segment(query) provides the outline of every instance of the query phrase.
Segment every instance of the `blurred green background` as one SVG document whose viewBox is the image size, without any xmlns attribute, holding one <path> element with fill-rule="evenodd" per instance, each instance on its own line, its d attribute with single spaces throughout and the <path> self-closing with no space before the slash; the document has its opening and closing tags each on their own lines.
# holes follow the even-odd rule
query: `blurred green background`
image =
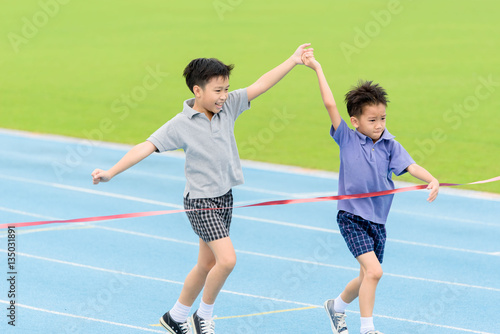
<svg viewBox="0 0 500 334">
<path fill-rule="evenodd" d="M 347 120 L 343 96 L 359 79 L 369 79 L 380 83 L 389 92 L 388 128 L 417 161 L 443 182 L 468 182 L 500 175 L 500 26 L 498 19 L 500 2 L 492 0 L 469 1 L 431 0 L 289 1 L 258 0 L 184 1 L 147 0 L 136 2 L 111 0 L 105 1 L 47 0 L 14 2 L 1 0 L 0 29 L 0 127 L 133 144 L 144 141 L 150 134 L 181 110 L 182 102 L 192 96 L 183 80 L 182 71 L 191 59 L 199 57 L 214 57 L 236 65 L 230 80 L 231 89 L 246 87 L 291 55 L 299 44 L 312 42 L 316 57 L 322 64 L 343 116 Z M 338 147 L 329 136 L 329 119 L 321 100 L 314 71 L 300 65 L 270 91 L 254 101 L 251 110 L 240 117 L 235 130 L 241 158 L 326 170 L 339 171 Z M 500 182 L 472 187 L 472 189 L 500 193 Z M 399 179 L 416 181 L 406 175 Z"/>
</svg>

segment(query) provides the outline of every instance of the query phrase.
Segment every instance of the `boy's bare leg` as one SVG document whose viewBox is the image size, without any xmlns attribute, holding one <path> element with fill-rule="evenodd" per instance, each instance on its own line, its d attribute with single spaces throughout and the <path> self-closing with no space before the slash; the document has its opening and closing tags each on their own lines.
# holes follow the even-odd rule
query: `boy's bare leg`
<svg viewBox="0 0 500 334">
<path fill-rule="evenodd" d="M 348 304 L 355 300 L 358 296 L 361 283 L 362 282 L 364 277 L 363 270 L 360 266 L 360 272 L 359 276 L 349 282 L 342 293 L 341 292 L 341 297 L 344 302 Z"/>
<path fill-rule="evenodd" d="M 202 298 L 203 302 L 207 304 L 214 304 L 216 298 L 230 273 L 231 273 L 236 263 L 236 256 L 234 248 L 230 238 L 228 237 L 220 239 L 207 243 L 215 257 L 215 264 L 207 275 Z"/>
<path fill-rule="evenodd" d="M 358 256 L 357 259 L 361 266 L 362 274 L 362 278 L 359 290 L 359 301 L 361 317 L 372 317 L 375 301 L 375 294 L 378 283 L 381 278 L 383 273 L 381 265 L 373 251 Z"/>
<path fill-rule="evenodd" d="M 216 262 L 214 254 L 208 245 L 201 239 L 199 239 L 199 252 L 197 264 L 193 268 L 186 278 L 179 298 L 180 303 L 187 306 L 192 306 L 205 284 L 207 276 L 210 271 L 214 266 Z"/>
</svg>

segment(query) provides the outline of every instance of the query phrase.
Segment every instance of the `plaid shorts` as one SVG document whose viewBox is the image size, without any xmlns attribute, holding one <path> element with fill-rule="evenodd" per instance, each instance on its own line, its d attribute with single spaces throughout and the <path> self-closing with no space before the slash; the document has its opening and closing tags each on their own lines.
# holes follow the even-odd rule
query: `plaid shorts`
<svg viewBox="0 0 500 334">
<path fill-rule="evenodd" d="M 232 190 L 229 190 L 225 195 L 213 198 L 208 198 L 190 199 L 189 194 L 184 199 L 184 207 L 186 210 L 206 208 L 228 208 L 230 209 L 210 210 L 204 210 L 190 211 L 186 212 L 187 215 L 194 231 L 205 243 L 224 238 L 229 236 L 230 225 L 232 216 L 232 211 L 233 201 Z"/>
<path fill-rule="evenodd" d="M 373 251 L 381 264 L 383 262 L 384 250 L 386 239 L 386 230 L 385 225 L 373 223 L 358 216 L 342 210 L 338 212 L 337 221 L 342 235 L 350 251 L 354 256 L 356 258 L 361 255 Z"/>
</svg>

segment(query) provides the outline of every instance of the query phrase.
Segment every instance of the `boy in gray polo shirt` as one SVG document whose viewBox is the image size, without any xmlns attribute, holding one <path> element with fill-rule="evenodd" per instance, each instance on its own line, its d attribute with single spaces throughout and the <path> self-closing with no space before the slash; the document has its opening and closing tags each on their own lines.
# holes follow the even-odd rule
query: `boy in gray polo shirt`
<svg viewBox="0 0 500 334">
<path fill-rule="evenodd" d="M 350 129 L 340 115 L 333 96 L 320 65 L 315 59 L 312 51 L 306 51 L 303 56 L 304 64 L 316 71 L 323 101 L 332 122 L 330 134 L 340 148 L 339 195 L 366 193 L 394 189 L 392 173 L 398 176 L 408 172 L 413 176 L 429 184 L 427 189 L 431 190 L 427 201 L 431 202 L 438 196 L 439 182 L 428 171 L 415 163 L 405 149 L 394 138 L 386 128 L 386 110 L 387 102 L 385 89 L 371 82 L 362 82 L 346 94 L 346 101 L 351 123 L 357 130 Z M 347 244 L 349 249 L 360 265 L 360 275 L 348 283 L 344 290 L 337 298 L 325 301 L 324 306 L 330 319 L 333 334 L 348 334 L 345 318 L 345 310 L 349 303 L 358 297 L 361 317 L 361 334 L 383 334 L 375 329 L 373 322 L 373 313 L 376 287 L 382 275 L 382 264 L 386 237 L 385 223 L 392 201 L 393 195 L 339 201 L 337 220 L 341 233 Z"/>
<path fill-rule="evenodd" d="M 214 333 L 213 308 L 215 300 L 225 281 L 235 266 L 236 256 L 229 234 L 232 212 L 231 208 L 233 201 L 231 188 L 243 183 L 243 176 L 234 135 L 234 125 L 237 118 L 242 112 L 250 108 L 250 101 L 267 91 L 279 81 L 296 65 L 301 64 L 304 51 L 310 44 L 303 44 L 284 62 L 258 79 L 255 83 L 244 89 L 229 92 L 229 76 L 233 66 L 224 64 L 216 59 L 197 58 L 191 61 L 184 71 L 187 85 L 195 97 L 184 102 L 183 110 L 154 133 L 144 142 L 135 146 L 115 165 L 107 171 L 96 169 L 92 174 L 94 184 L 105 182 L 139 162 L 154 152 L 183 149 L 186 155 L 185 167 L 186 183 L 184 194 L 184 205 L 186 209 L 221 208 L 227 209 L 186 212 L 195 232 L 199 237 L 199 254 L 197 263 L 186 278 L 179 298 L 172 309 L 161 317 L 160 322 L 171 334 L 183 334 L 190 333 L 199 334 Z M 202 290 L 203 294 L 199 309 L 189 318 L 191 326 L 188 326 L 188 317 L 192 305 Z"/>
</svg>

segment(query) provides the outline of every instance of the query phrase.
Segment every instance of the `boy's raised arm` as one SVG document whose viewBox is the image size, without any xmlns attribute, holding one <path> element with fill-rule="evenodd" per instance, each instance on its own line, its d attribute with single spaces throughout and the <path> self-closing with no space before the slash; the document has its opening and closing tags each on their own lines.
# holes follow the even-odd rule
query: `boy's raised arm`
<svg viewBox="0 0 500 334">
<path fill-rule="evenodd" d="M 247 88 L 248 101 L 250 101 L 254 99 L 268 90 L 272 87 L 278 82 L 294 67 L 299 64 L 303 64 L 302 59 L 301 59 L 306 47 L 310 46 L 310 42 L 299 46 L 292 56 L 284 62 L 276 67 L 270 71 L 261 76 L 258 80 Z"/>
<path fill-rule="evenodd" d="M 113 178 L 116 175 L 122 172 L 136 164 L 151 154 L 156 151 L 156 147 L 150 141 L 146 141 L 142 143 L 135 146 L 122 157 L 113 167 L 106 171 L 100 169 L 96 169 L 92 172 L 93 184 L 97 184 L 100 182 L 107 182 Z"/>
<path fill-rule="evenodd" d="M 308 49 L 302 56 L 303 63 L 307 66 L 313 69 L 317 73 L 321 95 L 325 106 L 328 112 L 331 119 L 332 124 L 335 130 L 337 129 L 341 122 L 341 117 L 339 113 L 331 90 L 329 86 L 320 64 L 314 57 L 312 49 Z"/>
</svg>

